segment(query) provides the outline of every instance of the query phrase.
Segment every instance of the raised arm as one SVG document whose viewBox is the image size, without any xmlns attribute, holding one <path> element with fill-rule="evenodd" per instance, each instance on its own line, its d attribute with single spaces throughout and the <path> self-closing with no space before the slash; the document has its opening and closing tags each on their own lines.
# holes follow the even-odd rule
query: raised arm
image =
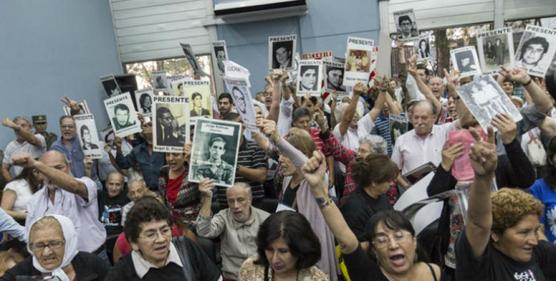
<svg viewBox="0 0 556 281">
<path fill-rule="evenodd" d="M 299 171 L 307 160 L 307 157 L 279 135 L 276 129 L 276 123 L 271 120 L 264 120 L 263 123 L 264 125 L 263 130 L 265 134 L 269 135 L 270 139 L 275 143 L 278 150 L 292 161 Z"/>
<path fill-rule="evenodd" d="M 471 128 L 470 130 L 475 140 L 475 144 L 471 149 L 470 157 L 472 166 L 475 173 L 475 178 L 469 190 L 468 209 L 468 222 L 465 227 L 465 235 L 471 246 L 473 254 L 477 257 L 481 257 L 484 253 L 489 241 L 491 232 L 492 220 L 491 201 L 490 197 L 492 184 L 497 163 L 496 147 L 494 143 L 494 134 L 492 128 L 488 128 L 488 141 L 486 142 L 481 140 L 479 134 L 475 129 Z"/>
<path fill-rule="evenodd" d="M 31 130 L 30 124 L 25 128 L 17 124 L 9 118 L 5 118 L 2 123 L 3 126 L 13 129 L 16 134 L 22 138 L 22 139 L 35 146 L 43 147 L 47 146 L 40 139 L 32 133 L 32 128 Z"/>
<path fill-rule="evenodd" d="M 430 88 L 421 78 L 417 73 L 416 60 L 416 55 L 414 55 L 410 60 L 409 64 L 408 65 L 408 71 L 411 76 L 415 79 L 417 86 L 419 90 L 425 97 L 425 98 L 431 102 L 434 108 L 434 111 L 435 115 L 439 115 L 441 108 L 441 104 L 439 100 L 435 97 Z"/>
<path fill-rule="evenodd" d="M 221 217 L 213 216 L 211 211 L 213 194 L 214 188 L 214 181 L 207 179 L 203 179 L 199 184 L 199 190 L 201 194 L 201 208 L 198 216 L 196 230 L 198 235 L 202 237 L 210 238 L 214 238 L 219 236 L 225 228 L 225 221 Z"/>
<path fill-rule="evenodd" d="M 272 90 L 272 100 L 268 116 L 267 118 L 276 122 L 278 121 L 278 119 L 280 108 L 280 104 L 282 96 L 283 84 L 285 84 L 285 79 L 287 76 L 287 72 L 285 78 L 284 78 L 283 70 L 273 70 L 273 72 L 265 78 L 268 84 L 268 85 Z"/>
<path fill-rule="evenodd" d="M 367 93 L 368 89 L 365 85 L 359 82 L 354 86 L 353 90 L 353 94 L 350 102 L 348 106 L 344 110 L 341 121 L 339 127 L 340 134 L 341 136 L 345 135 L 356 111 L 359 98 L 363 94 Z"/>
<path fill-rule="evenodd" d="M 539 112 L 544 113 L 548 113 L 552 107 L 552 102 L 550 96 L 529 76 L 524 68 L 517 68 L 507 69 L 502 66 L 499 74 L 512 81 L 519 83 L 524 86 L 527 91 L 528 92 L 533 103 Z"/>
<path fill-rule="evenodd" d="M 39 161 L 33 159 L 29 153 L 20 153 L 22 154 L 15 155 L 12 159 L 14 165 L 19 165 L 24 167 L 33 168 L 37 169 L 50 183 L 63 189 L 67 191 L 78 195 L 82 197 L 83 199 L 88 200 L 88 192 L 87 187 L 84 182 L 79 181 L 70 175 L 61 170 L 59 170 L 56 168 L 47 166 L 47 165 Z M 70 167 L 65 167 L 68 169 Z"/>
<path fill-rule="evenodd" d="M 315 151 L 312 158 L 309 159 L 302 168 L 305 178 L 310 186 L 311 192 L 319 204 L 320 209 L 327 224 L 339 243 L 342 253 L 347 254 L 353 253 L 359 245 L 357 238 L 348 225 L 338 208 L 328 195 L 328 186 L 324 179 L 325 179 L 325 164 L 324 157 L 319 151 Z"/>
</svg>

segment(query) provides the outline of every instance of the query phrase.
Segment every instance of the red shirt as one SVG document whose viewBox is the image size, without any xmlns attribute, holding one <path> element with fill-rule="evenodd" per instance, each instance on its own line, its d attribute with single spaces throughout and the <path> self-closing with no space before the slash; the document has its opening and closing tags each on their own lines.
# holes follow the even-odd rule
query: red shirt
<svg viewBox="0 0 556 281">
<path fill-rule="evenodd" d="M 175 202 L 177 198 L 178 193 L 182 185 L 184 179 L 185 173 L 182 173 L 181 175 L 174 179 L 168 179 L 167 187 L 166 192 L 166 199 L 169 203 L 173 205 Z"/>
</svg>

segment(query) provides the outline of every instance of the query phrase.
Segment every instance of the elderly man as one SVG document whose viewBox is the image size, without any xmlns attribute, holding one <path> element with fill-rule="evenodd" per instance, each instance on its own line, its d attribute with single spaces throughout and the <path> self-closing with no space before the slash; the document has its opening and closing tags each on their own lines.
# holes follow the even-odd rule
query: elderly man
<svg viewBox="0 0 556 281">
<path fill-rule="evenodd" d="M 41 156 L 46 150 L 46 143 L 45 139 L 41 134 L 32 134 L 32 124 L 27 118 L 19 116 L 13 119 L 13 121 L 8 118 L 3 120 L 2 125 L 13 130 L 16 136 L 16 139 L 10 142 L 7 146 L 4 152 L 4 157 L 2 163 L 2 175 L 6 181 L 10 181 L 21 172 L 22 168 L 18 167 L 12 167 L 13 165 L 11 161 L 12 157 L 17 153 L 26 152 L 30 153 L 32 157 L 37 158 Z"/>
<path fill-rule="evenodd" d="M 106 237 L 106 232 L 103 225 L 98 219 L 97 186 L 91 179 L 86 177 L 78 178 L 74 178 L 70 173 L 69 163 L 61 152 L 55 151 L 48 151 L 38 160 L 34 160 L 32 156 L 28 153 L 24 153 L 14 156 L 12 160 L 15 165 L 19 165 L 23 167 L 36 169 L 44 176 L 45 180 L 42 188 L 32 196 L 27 206 L 27 216 L 25 225 L 26 233 L 29 233 L 29 229 L 32 223 L 37 219 L 47 214 L 57 214 L 66 216 L 71 219 L 75 226 L 78 234 L 77 250 L 94 253 L 108 260 L 104 248 L 104 244 Z"/>
<path fill-rule="evenodd" d="M 220 211 L 216 215 L 212 216 L 211 211 L 211 207 L 214 185 L 213 181 L 205 180 L 200 183 L 199 188 L 202 195 L 202 206 L 198 218 L 198 223 L 196 227 L 197 232 L 201 237 L 210 238 L 221 237 L 222 272 L 225 279 L 238 280 L 238 272 L 243 262 L 249 257 L 257 253 L 256 237 L 259 227 L 262 223 L 269 215 L 267 212 L 256 208 L 251 205 L 252 201 L 251 189 L 247 183 L 237 183 L 233 186 L 227 189 L 226 194 L 229 208 Z"/>
<path fill-rule="evenodd" d="M 148 189 L 144 180 L 140 178 L 138 179 L 133 179 L 128 182 L 127 198 L 131 201 L 122 207 L 122 215 L 121 226 L 125 225 L 126 216 L 130 209 L 134 206 L 135 202 L 142 198 L 145 194 L 149 193 L 149 189 Z"/>
<path fill-rule="evenodd" d="M 64 154 L 65 158 L 70 161 L 70 167 L 72 175 L 78 178 L 86 175 L 85 166 L 84 162 L 85 156 L 82 150 L 79 139 L 77 138 L 76 129 L 76 125 L 73 116 L 62 116 L 59 121 L 61 132 L 61 138 L 54 142 L 51 147 L 50 150 L 58 151 Z M 96 168 L 92 170 L 92 172 L 96 178 Z"/>
</svg>

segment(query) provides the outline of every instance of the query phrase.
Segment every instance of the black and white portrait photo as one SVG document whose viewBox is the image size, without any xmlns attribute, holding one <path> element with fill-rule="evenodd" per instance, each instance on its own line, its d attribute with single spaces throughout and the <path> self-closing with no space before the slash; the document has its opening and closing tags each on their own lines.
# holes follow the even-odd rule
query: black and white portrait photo
<svg viewBox="0 0 556 281">
<path fill-rule="evenodd" d="M 186 79 L 190 79 L 189 78 L 181 77 L 182 78 L 174 79 L 174 80 L 170 82 L 171 87 L 170 89 L 171 95 L 178 96 L 185 96 L 184 87 L 184 85 L 183 84 Z"/>
<path fill-rule="evenodd" d="M 478 53 L 481 64 L 482 72 L 485 73 L 492 74 L 497 72 L 500 66 L 510 66 L 514 64 L 514 55 L 512 29 L 508 27 L 494 30 L 481 32 L 477 34 L 477 41 Z"/>
<path fill-rule="evenodd" d="M 169 86 L 169 84 L 166 73 L 163 71 L 157 71 L 151 73 L 152 82 L 152 88 L 156 90 L 168 90 Z"/>
<path fill-rule="evenodd" d="M 525 31 L 521 37 L 521 40 L 517 48 L 515 56 L 516 64 L 527 68 L 529 74 L 539 77 L 544 77 L 548 68 L 551 63 L 556 51 L 556 30 L 544 27 L 528 25 Z"/>
<path fill-rule="evenodd" d="M 228 91 L 231 95 L 236 109 L 240 116 L 244 125 L 251 131 L 258 130 L 256 126 L 256 114 L 248 84 L 247 77 L 239 78 L 225 77 L 224 82 Z"/>
<path fill-rule="evenodd" d="M 400 39 L 409 39 L 418 36 L 418 31 L 414 12 L 411 8 L 410 10 L 406 10 L 394 12 L 394 18 L 397 31 Z"/>
<path fill-rule="evenodd" d="M 455 69 L 459 71 L 461 77 L 473 76 L 474 75 L 481 74 L 481 69 L 480 69 L 476 51 L 473 46 L 469 46 L 465 47 L 459 48 L 450 51 L 452 62 Z"/>
<path fill-rule="evenodd" d="M 483 75 L 470 82 L 458 88 L 459 96 L 484 130 L 491 126 L 491 122 L 494 116 L 499 113 L 506 113 L 516 122 L 522 119 L 522 116 L 518 110 L 496 81 L 491 75 Z"/>
<path fill-rule="evenodd" d="M 269 37 L 269 64 L 271 69 L 291 69 L 293 65 L 294 56 L 296 49 L 296 40 L 297 36 L 295 35 L 277 36 L 273 36 Z"/>
<path fill-rule="evenodd" d="M 77 132 L 78 138 L 80 142 L 81 148 L 86 156 L 90 156 L 94 159 L 102 158 L 102 145 L 98 137 L 97 129 L 95 123 L 93 114 L 83 114 L 74 116 Z"/>
<path fill-rule="evenodd" d="M 228 60 L 228 55 L 227 53 L 226 42 L 222 40 L 220 41 L 213 42 L 213 52 L 219 72 L 222 74 L 224 73 L 225 69 L 223 61 Z"/>
<path fill-rule="evenodd" d="M 189 102 L 190 116 L 191 120 L 195 120 L 196 118 L 201 117 L 212 118 L 212 99 L 210 81 L 209 79 L 205 78 L 199 80 L 195 80 L 191 78 L 185 78 L 183 81 L 183 91 L 186 96 L 189 97 Z"/>
<path fill-rule="evenodd" d="M 150 116 L 152 112 L 152 96 L 154 95 L 153 90 L 148 89 L 148 90 L 135 91 L 135 101 L 139 112 L 145 116 Z"/>
<path fill-rule="evenodd" d="M 235 174 L 240 140 L 241 128 L 241 124 L 233 122 L 201 118 L 196 120 L 194 136 L 192 147 L 192 152 L 189 171 L 189 182 L 199 182 L 205 178 L 213 180 L 215 185 L 220 186 L 229 187 L 234 184 Z"/>
<path fill-rule="evenodd" d="M 318 60 L 301 60 L 299 63 L 297 82 L 297 95 L 300 96 L 307 94 L 316 96 L 320 96 L 321 88 L 323 62 Z"/>
<path fill-rule="evenodd" d="M 415 50 L 417 56 L 417 60 L 419 61 L 428 60 L 434 60 L 435 55 L 435 51 L 431 45 L 431 34 L 423 34 L 417 37 L 416 37 L 414 42 Z"/>
<path fill-rule="evenodd" d="M 344 68 L 342 63 L 329 61 L 324 61 L 324 71 L 326 79 L 325 80 L 325 89 L 328 91 L 335 91 L 339 93 L 343 93 L 347 90 L 343 84 L 344 72 Z"/>
<path fill-rule="evenodd" d="M 159 152 L 183 152 L 183 147 L 188 139 L 189 131 L 189 121 L 188 123 L 189 114 L 187 113 L 189 100 L 187 97 L 166 96 L 153 96 L 153 102 L 154 108 L 152 120 L 153 120 L 153 146 L 154 146 L 153 150 Z"/>
<path fill-rule="evenodd" d="M 122 92 L 118 84 L 114 75 L 108 75 L 100 77 L 101 82 L 106 93 L 108 97 L 110 97 L 121 94 Z"/>
<path fill-rule="evenodd" d="M 124 137 L 136 133 L 141 132 L 140 123 L 130 95 L 126 93 L 125 95 L 121 95 L 110 98 L 104 101 L 107 112 L 112 126 L 115 132 L 118 137 Z"/>
</svg>

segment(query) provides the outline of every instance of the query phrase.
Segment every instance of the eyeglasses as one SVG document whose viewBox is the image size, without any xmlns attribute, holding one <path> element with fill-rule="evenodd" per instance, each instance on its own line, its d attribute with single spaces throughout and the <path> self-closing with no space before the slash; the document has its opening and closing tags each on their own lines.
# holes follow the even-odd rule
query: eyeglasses
<svg viewBox="0 0 556 281">
<path fill-rule="evenodd" d="M 391 236 L 385 234 L 381 234 L 375 237 L 372 242 L 375 247 L 378 248 L 384 248 L 391 244 L 392 239 L 394 242 L 399 243 L 403 241 L 411 235 L 409 232 L 401 231 L 397 231 Z"/>
<path fill-rule="evenodd" d="M 154 229 L 148 230 L 138 236 L 146 240 L 153 242 L 157 239 L 159 235 L 163 237 L 163 238 L 167 238 L 172 236 L 172 231 L 170 226 L 166 226 L 158 230 Z"/>
<path fill-rule="evenodd" d="M 59 249 L 64 246 L 65 242 L 66 241 L 60 240 L 53 240 L 51 241 L 44 242 L 32 243 L 30 245 L 30 249 L 35 252 L 42 252 L 47 247 L 52 250 L 56 250 Z"/>
</svg>

